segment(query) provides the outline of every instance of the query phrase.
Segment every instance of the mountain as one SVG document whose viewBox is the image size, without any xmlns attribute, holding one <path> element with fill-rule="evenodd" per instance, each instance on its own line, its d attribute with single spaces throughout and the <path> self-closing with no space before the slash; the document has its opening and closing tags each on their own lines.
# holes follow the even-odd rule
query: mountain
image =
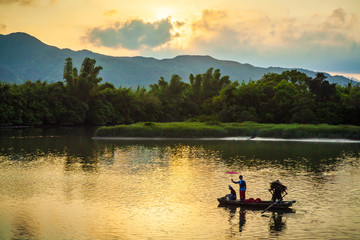
<svg viewBox="0 0 360 240">
<path fill-rule="evenodd" d="M 190 55 L 178 56 L 174 58 L 161 60 L 153 58 L 137 57 L 115 57 L 98 54 L 87 50 L 75 51 L 68 49 L 62 49 L 44 44 L 39 40 L 25 33 L 14 33 L 7 35 L 0 35 L 0 82 L 15 83 L 22 83 L 27 80 L 35 81 L 40 79 L 44 81 L 52 82 L 63 81 L 63 69 L 66 58 L 71 57 L 73 60 L 73 65 L 79 69 L 84 58 L 87 57 L 96 59 L 98 65 L 102 66 L 103 70 L 99 73 L 104 82 L 108 82 L 112 83 L 117 87 L 128 87 L 147 86 L 158 81 L 162 75 L 168 82 L 173 74 L 177 74 L 182 77 L 183 81 L 189 81 L 189 73 L 195 74 L 204 73 L 210 68 L 220 69 L 222 75 L 229 75 L 232 81 L 238 80 L 247 82 L 251 79 L 256 80 L 260 79 L 264 74 L 269 72 L 278 73 L 292 69 L 276 67 L 263 68 L 231 61 L 218 60 L 210 56 L 196 56 Z M 332 76 L 325 74 L 330 83 L 346 84 L 352 80 L 341 76 Z M 295 69 L 306 74 L 311 77 L 315 76 L 316 72 L 303 69 Z"/>
</svg>

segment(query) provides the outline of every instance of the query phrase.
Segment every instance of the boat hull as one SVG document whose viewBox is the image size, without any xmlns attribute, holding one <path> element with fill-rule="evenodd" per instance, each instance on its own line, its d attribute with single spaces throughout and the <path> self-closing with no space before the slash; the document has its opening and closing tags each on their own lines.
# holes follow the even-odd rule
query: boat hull
<svg viewBox="0 0 360 240">
<path fill-rule="evenodd" d="M 227 198 L 223 197 L 222 198 L 218 198 L 219 203 L 224 206 L 231 206 L 242 207 L 258 209 L 265 209 L 267 208 L 275 202 L 271 201 L 264 201 L 257 203 L 244 202 L 239 200 L 228 200 Z M 292 201 L 285 201 L 279 202 L 275 204 L 270 208 L 274 209 L 287 209 L 291 207 L 296 201 L 294 200 Z"/>
</svg>

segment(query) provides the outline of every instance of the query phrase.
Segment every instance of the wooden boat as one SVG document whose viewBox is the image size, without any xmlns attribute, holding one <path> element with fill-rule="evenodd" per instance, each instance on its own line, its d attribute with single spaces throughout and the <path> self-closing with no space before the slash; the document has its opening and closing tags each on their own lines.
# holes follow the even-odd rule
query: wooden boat
<svg viewBox="0 0 360 240">
<path fill-rule="evenodd" d="M 242 207 L 258 209 L 265 209 L 267 208 L 275 202 L 271 201 L 266 201 L 256 202 L 245 202 L 238 200 L 229 200 L 225 197 L 221 197 L 223 198 L 218 198 L 220 205 L 225 206 L 229 206 Z M 296 201 L 294 200 L 290 201 L 282 201 L 275 204 L 270 208 L 272 209 L 287 209 L 293 205 Z"/>
</svg>

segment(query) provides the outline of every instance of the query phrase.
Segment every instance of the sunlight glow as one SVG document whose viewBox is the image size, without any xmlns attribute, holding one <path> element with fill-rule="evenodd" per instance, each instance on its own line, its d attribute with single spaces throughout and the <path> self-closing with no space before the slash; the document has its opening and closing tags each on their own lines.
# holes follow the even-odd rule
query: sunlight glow
<svg viewBox="0 0 360 240">
<path fill-rule="evenodd" d="M 160 7 L 155 10 L 155 15 L 156 19 L 160 20 L 161 19 L 167 18 L 168 17 L 173 17 L 174 13 L 175 15 L 175 10 L 173 8 L 165 7 Z"/>
<path fill-rule="evenodd" d="M 360 82 L 360 74 L 358 73 L 350 73 L 334 72 L 328 72 L 331 76 L 335 76 L 338 75 L 343 76 L 349 78 L 353 80 L 355 80 Z"/>
</svg>

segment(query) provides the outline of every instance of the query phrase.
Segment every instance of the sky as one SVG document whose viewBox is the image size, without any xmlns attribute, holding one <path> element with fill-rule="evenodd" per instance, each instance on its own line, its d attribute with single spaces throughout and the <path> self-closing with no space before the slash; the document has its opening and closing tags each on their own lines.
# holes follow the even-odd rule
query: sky
<svg viewBox="0 0 360 240">
<path fill-rule="evenodd" d="M 262 67 L 282 67 L 299 68 L 345 75 L 360 79 L 360 0 L 190 0 L 74 0 L 0 0 L 0 34 L 9 34 L 15 32 L 25 32 L 52 46 L 77 50 L 87 49 L 94 52 L 114 56 L 137 56 L 154 57 L 159 59 L 172 58 L 178 55 L 209 55 L 220 60 L 230 60 Z"/>
</svg>

